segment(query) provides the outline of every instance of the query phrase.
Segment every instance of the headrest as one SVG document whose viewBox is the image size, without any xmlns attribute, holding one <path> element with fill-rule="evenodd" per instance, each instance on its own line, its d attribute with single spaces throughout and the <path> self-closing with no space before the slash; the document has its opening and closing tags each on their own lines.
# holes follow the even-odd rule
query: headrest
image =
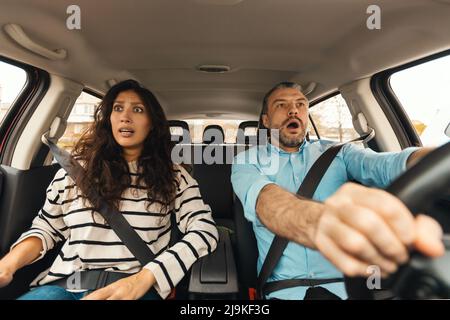
<svg viewBox="0 0 450 320">
<path fill-rule="evenodd" d="M 190 132 L 188 123 L 184 121 L 180 120 L 168 120 L 168 122 L 171 132 L 171 140 L 175 142 L 177 144 L 182 142 L 186 143 L 190 143 L 191 139 L 190 138 Z"/>
<path fill-rule="evenodd" d="M 256 136 L 257 134 L 258 125 L 258 121 L 245 121 L 241 123 L 240 122 L 239 129 L 237 135 L 237 143 L 241 143 L 248 144 L 250 143 L 250 136 Z M 250 130 L 245 130 L 248 128 L 255 128 L 255 133 L 249 133 Z"/>
<path fill-rule="evenodd" d="M 239 124 L 239 129 L 244 129 L 249 127 L 253 127 L 257 128 L 258 126 L 258 121 L 244 121 Z"/>
<path fill-rule="evenodd" d="M 206 126 L 203 132 L 203 143 L 208 144 L 214 143 L 217 144 L 223 144 L 224 142 L 224 132 L 221 126 L 219 125 L 210 125 Z"/>
</svg>

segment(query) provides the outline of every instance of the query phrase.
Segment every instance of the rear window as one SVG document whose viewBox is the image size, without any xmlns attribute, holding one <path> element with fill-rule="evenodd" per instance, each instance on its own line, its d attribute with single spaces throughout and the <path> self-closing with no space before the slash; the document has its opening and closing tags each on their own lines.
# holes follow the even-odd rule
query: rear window
<svg viewBox="0 0 450 320">
<path fill-rule="evenodd" d="M 205 128 L 209 125 L 220 125 L 224 131 L 225 136 L 224 143 L 236 143 L 236 138 L 238 129 L 241 122 L 246 120 L 225 120 L 219 119 L 221 120 L 216 119 L 212 120 L 208 119 L 185 119 L 184 121 L 188 122 L 191 138 L 192 143 L 202 143 L 203 139 L 203 133 Z"/>
</svg>

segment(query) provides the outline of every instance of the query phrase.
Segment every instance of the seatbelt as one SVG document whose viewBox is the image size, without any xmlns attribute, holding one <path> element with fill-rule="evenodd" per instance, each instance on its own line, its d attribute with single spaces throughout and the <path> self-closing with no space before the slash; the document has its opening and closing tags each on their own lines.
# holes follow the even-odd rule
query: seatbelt
<svg viewBox="0 0 450 320">
<path fill-rule="evenodd" d="M 106 203 L 105 201 L 101 201 L 100 208 L 96 208 L 96 211 L 99 212 L 113 230 L 124 244 L 143 266 L 154 260 L 155 256 L 153 253 L 144 241 L 130 225 L 120 212 Z M 66 151 L 61 149 L 44 134 L 42 141 L 47 144 L 55 159 L 74 181 L 84 172 L 84 168 Z M 90 193 L 83 191 L 88 198 L 92 198 L 95 194 L 95 190 Z M 172 229 L 177 229 L 176 224 L 175 217 L 171 218 L 171 223 L 175 223 L 172 227 Z M 171 238 L 174 233 L 171 233 Z"/>
<path fill-rule="evenodd" d="M 313 286 L 323 284 L 343 281 L 343 278 L 319 279 L 289 279 L 274 281 L 267 283 L 267 281 L 276 266 L 290 240 L 275 235 L 267 254 L 260 272 L 257 279 L 257 294 L 260 299 L 265 297 L 269 293 L 288 288 L 300 286 Z M 340 143 L 332 146 L 323 153 L 315 162 L 308 172 L 304 180 L 297 191 L 298 195 L 305 198 L 312 199 L 314 193 L 330 165 L 338 153 L 346 143 Z M 366 142 L 374 136 L 374 131 L 348 142 L 349 143 L 359 141 Z"/>
</svg>

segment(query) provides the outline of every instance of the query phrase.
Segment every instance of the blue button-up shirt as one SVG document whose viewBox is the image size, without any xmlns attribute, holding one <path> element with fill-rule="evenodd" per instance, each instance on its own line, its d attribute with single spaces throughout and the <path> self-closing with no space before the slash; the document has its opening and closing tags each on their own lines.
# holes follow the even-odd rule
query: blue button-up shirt
<svg viewBox="0 0 450 320">
<path fill-rule="evenodd" d="M 242 203 L 246 218 L 252 222 L 257 242 L 259 253 L 257 267 L 259 272 L 275 235 L 260 222 L 255 210 L 257 198 L 261 190 L 265 185 L 273 183 L 291 192 L 296 193 L 308 171 L 321 154 L 335 142 L 321 140 L 319 141 L 304 141 L 298 151 L 290 153 L 270 144 L 254 147 L 237 155 L 234 160 L 231 179 L 234 191 Z M 388 152 L 378 153 L 354 144 L 346 144 L 337 155 L 324 176 L 314 194 L 313 199 L 320 201 L 324 201 L 346 182 L 356 180 L 367 186 L 386 187 L 401 173 L 406 169 L 406 159 L 418 148 L 408 148 L 398 153 Z M 287 279 L 314 279 L 339 278 L 343 276 L 321 253 L 290 241 L 268 281 Z M 304 299 L 307 287 L 296 287 L 280 290 L 269 294 L 266 298 L 291 299 Z M 321 285 L 342 298 L 347 298 L 344 282 L 339 282 Z"/>
</svg>

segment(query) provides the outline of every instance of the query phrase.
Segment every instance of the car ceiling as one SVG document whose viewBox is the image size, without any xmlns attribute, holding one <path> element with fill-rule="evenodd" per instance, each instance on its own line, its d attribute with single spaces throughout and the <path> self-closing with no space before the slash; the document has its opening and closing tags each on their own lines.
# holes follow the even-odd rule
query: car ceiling
<svg viewBox="0 0 450 320">
<path fill-rule="evenodd" d="M 83 84 L 101 93 L 108 89 L 107 80 L 137 79 L 157 94 L 170 119 L 198 118 L 257 119 L 263 94 L 276 83 L 287 80 L 296 81 L 306 87 L 312 82 L 318 84 L 308 98 L 314 99 L 336 90 L 339 86 L 389 68 L 450 48 L 450 0 L 387 0 L 383 1 L 365 0 L 164 0 L 139 1 L 105 0 L 101 1 L 73 0 L 2 0 L 0 4 L 0 26 L 10 22 L 20 24 L 31 39 L 52 49 L 63 48 L 68 49 L 68 57 L 61 61 L 52 61 L 32 53 L 14 43 L 4 31 L 0 32 L 0 55 L 28 63 Z M 381 30 L 370 30 L 366 27 L 367 7 L 373 3 L 381 7 Z M 81 30 L 70 30 L 66 27 L 67 7 L 75 3 L 81 8 Z M 229 73 L 210 74 L 197 71 L 196 66 L 205 65 L 228 65 L 231 69 Z"/>
</svg>

